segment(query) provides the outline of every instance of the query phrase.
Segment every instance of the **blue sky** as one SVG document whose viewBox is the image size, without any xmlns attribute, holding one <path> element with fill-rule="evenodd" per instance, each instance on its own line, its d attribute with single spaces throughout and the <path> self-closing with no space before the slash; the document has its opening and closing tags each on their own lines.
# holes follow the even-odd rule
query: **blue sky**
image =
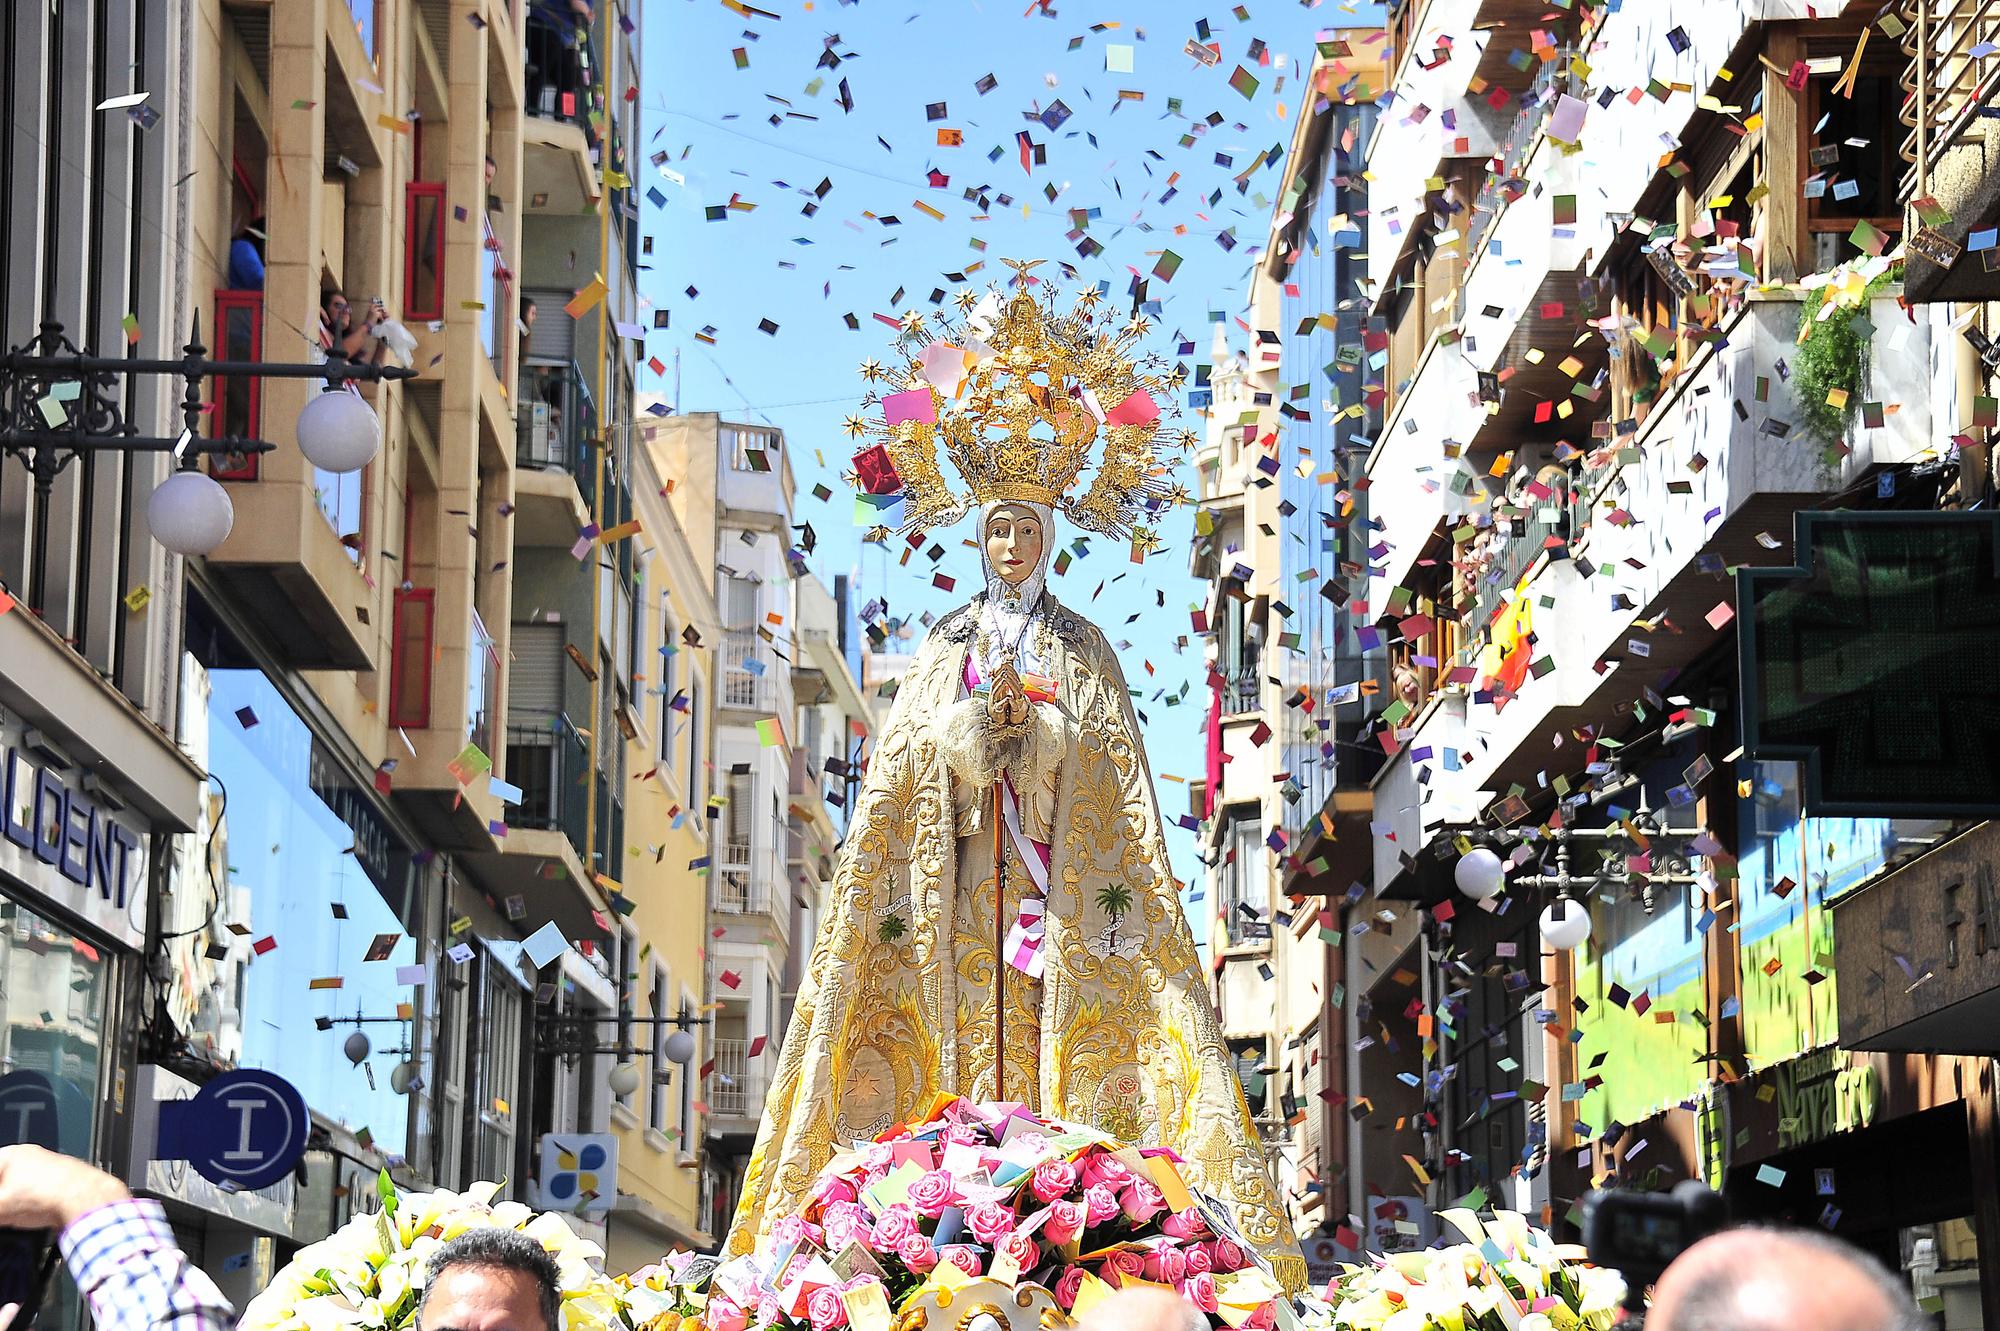
<svg viewBox="0 0 2000 1331">
<path fill-rule="evenodd" d="M 1170 0 L 1084 5 L 1023 0 L 765 0 L 749 15 L 716 0 L 652 0 L 644 12 L 643 130 L 633 172 L 641 196 L 656 187 L 665 203 L 642 202 L 642 230 L 656 239 L 644 290 L 672 327 L 648 333 L 647 351 L 669 367 L 641 387 L 672 397 L 678 351 L 681 408 L 769 422 L 786 430 L 800 493 L 799 513 L 820 535 L 815 565 L 823 579 L 854 571 L 865 596 L 885 596 L 895 615 L 945 611 L 978 587 L 979 563 L 960 530 L 937 535 L 950 548 L 939 564 L 862 544 L 842 472 L 853 449 L 840 424 L 864 395 L 859 362 L 888 352 L 893 332 L 870 316 L 923 308 L 954 272 L 980 287 L 1008 276 L 1001 258 L 1050 259 L 1036 273 L 1061 279 L 1059 259 L 1124 309 L 1136 270 L 1159 305 L 1153 346 L 1189 366 L 1208 360 L 1213 316 L 1238 314 L 1269 223 L 1316 31 L 1374 20 L 1374 6 L 1343 0 L 1200 4 Z M 1123 647 L 1156 774 L 1199 777 L 1205 681 L 1198 638 L 1175 650 L 1204 591 L 1186 573 L 1193 509 L 1181 509 L 1161 524 L 1167 550 L 1135 566 L 1124 548 L 1101 539 L 1050 586 Z M 1084 260 L 1070 238 L 1072 209 L 1098 209 L 1086 232 L 1104 251 Z M 1168 829 L 1177 875 L 1199 877 L 1191 833 Z M 1160 801 L 1169 820 L 1187 808 L 1187 786 L 1162 779 Z M 1016 133 L 1026 130 L 1047 159 L 1024 173 Z M 1216 44 L 1220 59 L 1208 66 L 1184 51 L 1191 39 Z M 1166 250 L 1181 260 L 1170 281 L 1151 275 Z M 1230 84 L 1239 66 L 1257 83 L 1250 97 Z M 959 579 L 951 594 L 930 585 L 938 570 Z M 1240 193 L 1235 178 L 1274 146 Z M 938 130 L 960 130 L 963 146 L 940 146 Z M 824 503 L 810 493 L 822 481 L 836 492 Z M 988 207 L 963 194 L 982 186 Z"/>
</svg>

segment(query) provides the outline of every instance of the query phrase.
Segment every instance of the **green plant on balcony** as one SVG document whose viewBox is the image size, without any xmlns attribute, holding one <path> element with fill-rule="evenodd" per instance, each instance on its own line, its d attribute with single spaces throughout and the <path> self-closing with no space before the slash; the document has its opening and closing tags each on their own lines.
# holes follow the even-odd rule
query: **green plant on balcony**
<svg viewBox="0 0 2000 1331">
<path fill-rule="evenodd" d="M 1843 444 L 1861 404 L 1861 391 L 1867 375 L 1870 326 L 1866 317 L 1872 299 L 1891 283 L 1901 280 L 1901 266 L 1887 268 L 1864 285 L 1844 280 L 1840 270 L 1830 275 L 1833 280 L 1806 292 L 1800 305 L 1798 345 L 1790 360 L 1791 384 L 1803 426 L 1826 444 Z M 1822 319 L 1821 312 L 1830 302 L 1839 308 Z"/>
</svg>

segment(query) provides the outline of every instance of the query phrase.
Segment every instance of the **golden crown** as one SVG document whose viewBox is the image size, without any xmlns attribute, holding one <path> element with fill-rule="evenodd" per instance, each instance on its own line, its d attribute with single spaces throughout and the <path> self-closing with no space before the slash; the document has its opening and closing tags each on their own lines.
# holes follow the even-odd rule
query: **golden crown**
<svg viewBox="0 0 2000 1331">
<path fill-rule="evenodd" d="M 905 364 L 892 371 L 873 359 L 860 366 L 865 379 L 884 386 L 870 391 L 862 406 L 881 410 L 847 418 L 849 436 L 872 438 L 883 446 L 901 482 L 901 531 L 919 531 L 955 523 L 976 505 L 1008 501 L 1035 502 L 1057 508 L 1086 530 L 1155 543 L 1147 518 L 1163 506 L 1188 499 L 1161 450 L 1163 443 L 1183 453 L 1196 442 L 1192 430 L 1162 431 L 1161 411 L 1179 415 L 1171 394 L 1182 384 L 1183 372 L 1155 354 L 1134 361 L 1132 351 L 1150 329 L 1143 315 L 1120 324 L 1095 287 L 1082 289 L 1069 312 L 1057 312 L 1057 290 L 1026 273 L 1034 264 L 1009 263 L 1018 270 L 1014 293 L 960 291 L 953 311 L 905 314 L 895 347 Z M 940 442 L 965 482 L 965 493 L 948 486 L 936 459 Z M 1105 442 L 1090 483 L 1081 495 L 1071 496 L 1101 434 Z"/>
</svg>

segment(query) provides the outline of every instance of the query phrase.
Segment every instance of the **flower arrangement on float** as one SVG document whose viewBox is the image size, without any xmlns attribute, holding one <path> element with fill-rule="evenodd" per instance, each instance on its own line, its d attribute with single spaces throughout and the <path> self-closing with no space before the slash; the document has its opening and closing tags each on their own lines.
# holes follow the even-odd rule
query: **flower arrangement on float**
<svg viewBox="0 0 2000 1331">
<path fill-rule="evenodd" d="M 1466 1242 L 1426 1250 L 1378 1256 L 1371 1266 L 1346 1266 L 1327 1291 L 1335 1327 L 1364 1331 L 1607 1331 L 1618 1319 L 1626 1285 L 1616 1272 L 1584 1264 L 1582 1247 L 1555 1243 L 1550 1235 L 1512 1211 L 1495 1211 L 1492 1221 L 1482 1222 L 1468 1209 L 1443 1210 L 1439 1217 L 1465 1237 Z"/>
<path fill-rule="evenodd" d="M 1275 1323 L 1282 1290 L 1228 1221 L 1226 1210 L 1189 1190 L 1172 1151 L 1131 1147 L 1085 1127 L 1037 1117 L 1016 1104 L 981 1104 L 945 1096 L 926 1117 L 839 1155 L 823 1170 L 800 1213 L 780 1219 L 757 1251 L 719 1264 L 680 1256 L 626 1278 L 635 1325 L 671 1317 L 699 1320 L 706 1331 L 874 1331 L 907 1323 L 909 1310 L 974 1289 L 1005 1291 L 1015 1306 L 1057 1324 L 1080 1315 L 1115 1288 L 1140 1282 L 1172 1289 L 1208 1315 L 1214 1325 L 1263 1329 Z"/>
<path fill-rule="evenodd" d="M 405 1331 L 413 1326 L 430 1258 L 447 1241 L 482 1225 L 521 1230 L 556 1256 L 562 1284 L 562 1331 L 935 1331 L 964 1323 L 964 1309 L 987 1307 L 996 1327 L 1065 1327 L 1119 1287 L 1168 1287 L 1208 1315 L 1212 1327 L 1289 1331 L 1609 1331 L 1619 1314 L 1624 1282 L 1510 1211 L 1483 1223 L 1467 1209 L 1440 1213 L 1467 1241 L 1346 1267 L 1321 1293 L 1287 1300 L 1270 1272 L 1232 1229 L 1226 1209 L 1187 1188 L 1172 1151 L 1130 1146 L 1078 1125 L 1036 1117 L 1017 1105 L 978 1104 L 947 1096 L 925 1118 L 858 1145 L 828 1163 L 798 1214 L 778 1220 L 755 1252 L 726 1260 L 680 1251 L 627 1276 L 605 1276 L 601 1251 L 559 1215 L 493 1199 L 499 1185 L 481 1182 L 467 1191 L 399 1194 L 384 1174 L 378 1186 L 382 1210 L 353 1218 L 331 1236 L 300 1251 L 244 1312 L 240 1331 Z"/>
<path fill-rule="evenodd" d="M 561 1276 L 562 1326 L 555 1331 L 626 1331 L 625 1296 L 618 1283 L 602 1272 L 602 1249 L 576 1233 L 560 1214 L 536 1212 L 518 1202 L 493 1202 L 498 1183 L 476 1183 L 464 1193 L 437 1191 L 400 1194 L 385 1172 L 377 1181 L 381 1210 L 356 1216 L 325 1239 L 301 1249 L 245 1310 L 237 1331 L 400 1331 L 413 1326 L 430 1258 L 443 1244 L 474 1228 L 514 1228 L 534 1238 L 555 1257 Z"/>
</svg>

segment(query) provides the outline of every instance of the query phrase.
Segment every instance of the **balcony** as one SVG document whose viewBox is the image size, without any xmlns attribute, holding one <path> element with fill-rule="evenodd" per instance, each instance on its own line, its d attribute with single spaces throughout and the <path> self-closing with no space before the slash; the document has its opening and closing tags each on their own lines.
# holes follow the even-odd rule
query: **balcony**
<svg viewBox="0 0 2000 1331">
<path fill-rule="evenodd" d="M 748 1056 L 748 1042 L 740 1038 L 719 1038 L 713 1042 L 713 1065 L 706 1083 L 706 1098 L 712 1119 L 750 1119 L 753 1130 L 763 1108 L 765 1075 L 761 1055 L 755 1061 Z"/>
<path fill-rule="evenodd" d="M 529 897 L 572 938 L 598 937 L 600 930 L 592 914 L 607 908 L 603 895 L 593 884 L 587 854 L 588 746 L 577 726 L 564 714 L 544 720 L 510 719 L 505 727 L 505 778 L 520 789 L 520 800 L 502 810 L 506 830 L 495 849 L 465 856 L 468 865 L 494 899 Z M 599 781 L 597 814 L 599 842 L 622 835 L 622 821 Z"/>
<path fill-rule="evenodd" d="M 1970 232 L 1994 226 L 2000 219 L 2000 173 L 1991 168 L 2000 157 L 2000 123 L 1988 111 L 2000 73 L 1989 55 L 1974 54 L 1983 44 L 2000 41 L 2000 0 L 1907 0 L 1904 16 L 1909 25 L 1901 39 L 1904 56 L 1901 157 L 1907 163 L 1900 192 L 1908 210 L 1904 233 L 1913 238 L 1932 230 L 1943 244 L 1912 243 L 1905 290 L 1914 302 L 1985 301 L 2000 298 L 2000 275 L 1962 248 Z M 1929 229 L 1914 204 L 1919 199 L 1933 200 L 1952 219 Z"/>
<path fill-rule="evenodd" d="M 590 157 L 599 139 L 592 118 L 602 110 L 593 104 L 594 56 L 588 23 L 570 21 L 574 16 L 537 5 L 528 15 L 525 26 L 524 115 L 521 125 L 525 194 L 530 212 L 573 216 L 596 207 L 598 200 L 598 172 Z"/>
<path fill-rule="evenodd" d="M 1244 669 L 1226 676 L 1220 692 L 1222 711 L 1225 716 L 1237 716 L 1260 711 L 1262 679 L 1256 669 Z"/>
<path fill-rule="evenodd" d="M 374 476 L 374 467 L 342 477 L 316 471 L 286 439 L 309 394 L 305 381 L 233 379 L 213 385 L 212 429 L 255 433 L 282 445 L 268 455 L 213 458 L 210 473 L 229 488 L 236 516 L 229 539 L 205 560 L 209 575 L 260 623 L 291 666 L 308 669 L 374 670 L 378 631 L 368 621 L 378 595 L 356 563 L 371 538 L 361 500 Z M 216 292 L 220 353 L 233 359 L 261 359 L 264 329 L 262 292 Z M 383 394 L 401 390 L 377 387 L 366 395 L 379 405 Z"/>
<path fill-rule="evenodd" d="M 510 723 L 506 726 L 508 778 L 522 789 L 522 798 L 510 814 L 510 826 L 517 832 L 524 829 L 559 832 L 566 838 L 580 862 L 586 843 L 586 774 L 589 770 L 588 748 L 573 722 L 565 715 L 545 724 Z"/>
<path fill-rule="evenodd" d="M 723 686 L 721 700 L 723 706 L 754 709 L 765 705 L 769 695 L 765 682 L 766 665 L 759 647 L 759 639 L 754 629 L 728 629 L 724 635 L 722 651 Z"/>
<path fill-rule="evenodd" d="M 1533 782 L 1554 734 L 1602 716 L 1612 704 L 1662 682 L 1721 641 L 1705 619 L 1731 592 L 1716 574 L 1730 565 L 1787 563 L 1793 512 L 1855 487 L 1878 469 L 1916 461 L 1933 453 L 1932 332 L 1909 319 L 1889 293 L 1871 300 L 1868 371 L 1854 399 L 1899 407 L 1871 429 L 1860 416 L 1838 444 L 1804 436 L 1802 411 L 1776 364 L 1795 355 L 1800 305 L 1796 300 L 1753 298 L 1724 325 L 1720 342 L 1701 348 L 1629 442 L 1592 455 L 1584 472 L 1587 521 L 1574 513 L 1572 547 L 1583 559 L 1549 559 L 1530 580 L 1535 658 L 1548 657 L 1560 667 L 1541 679 L 1530 675 L 1504 709 L 1473 703 L 1466 726 L 1484 745 L 1476 785 L 1490 791 Z M 1581 572 L 1616 568 L 1615 586 Z M 1769 382 L 1769 401 L 1758 402 L 1759 382 Z"/>
<path fill-rule="evenodd" d="M 596 491 L 597 423 L 594 403 L 576 364 L 529 364 L 521 370 L 517 414 L 515 539 L 519 546 L 570 546 L 587 523 Z"/>
</svg>

